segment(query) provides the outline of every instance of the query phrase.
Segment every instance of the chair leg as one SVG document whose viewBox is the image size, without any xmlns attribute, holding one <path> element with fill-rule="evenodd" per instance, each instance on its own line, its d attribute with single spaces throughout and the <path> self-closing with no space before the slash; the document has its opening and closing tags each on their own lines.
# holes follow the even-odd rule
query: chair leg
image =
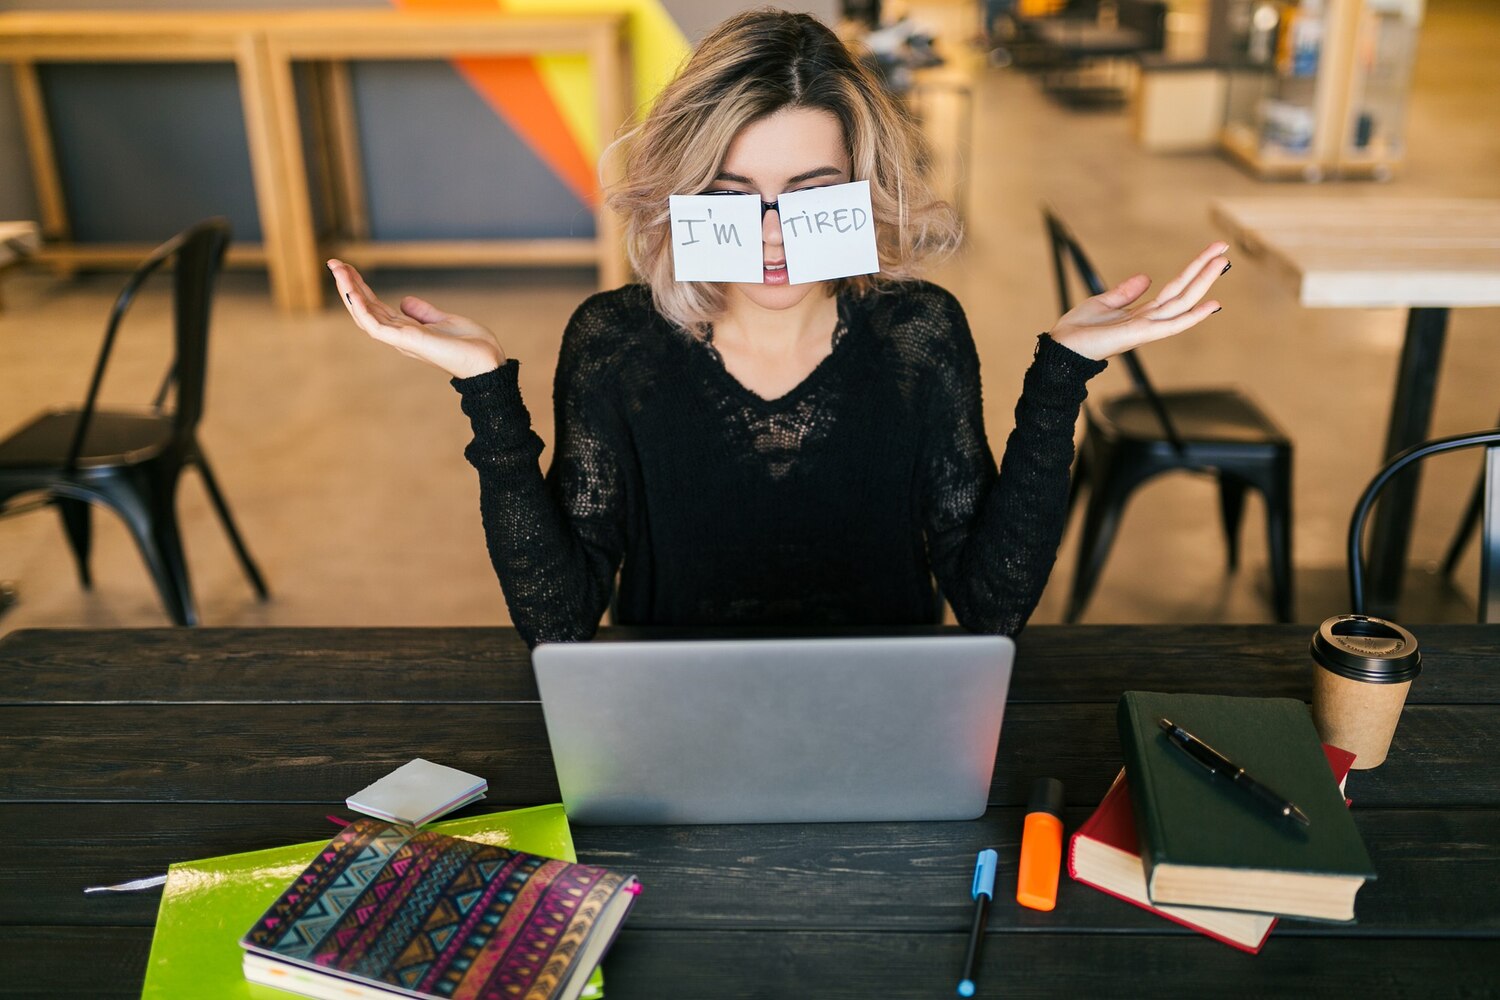
<svg viewBox="0 0 1500 1000">
<path fill-rule="evenodd" d="M 1232 572 L 1238 568 L 1240 530 L 1246 486 L 1243 480 L 1222 471 L 1219 474 L 1221 518 L 1226 539 L 1228 569 Z"/>
<path fill-rule="evenodd" d="M 1265 493 L 1269 557 L 1272 580 L 1273 608 L 1277 623 L 1292 623 L 1294 599 L 1292 567 L 1292 502 L 1291 457 L 1289 453 L 1277 465 L 1271 487 Z"/>
<path fill-rule="evenodd" d="M 1484 487 L 1483 473 L 1481 473 L 1443 562 L 1442 573 L 1446 578 L 1451 578 L 1463 551 L 1479 528 L 1482 514 Z"/>
<path fill-rule="evenodd" d="M 194 626 L 199 622 L 192 594 L 176 519 L 175 502 L 176 476 L 153 476 L 138 472 L 129 482 L 120 479 L 107 488 L 110 505 L 121 514 L 135 539 L 155 583 L 166 611 L 177 626 Z"/>
<path fill-rule="evenodd" d="M 86 591 L 93 588 L 89 561 L 91 546 L 91 510 L 87 501 L 69 497 L 56 497 L 54 502 L 59 511 L 70 547 L 73 553 L 81 585 Z"/>
<path fill-rule="evenodd" d="M 1078 620 L 1091 596 L 1113 541 L 1131 485 L 1117 479 L 1111 480 L 1107 472 L 1103 479 L 1092 484 L 1086 508 L 1076 567 L 1064 620 L 1071 625 Z"/>
<path fill-rule="evenodd" d="M 206 458 L 200 453 L 195 459 L 213 506 L 233 546 L 242 567 L 258 596 L 263 602 L 269 598 L 268 590 L 261 574 L 249 553 L 235 524 Z"/>
</svg>

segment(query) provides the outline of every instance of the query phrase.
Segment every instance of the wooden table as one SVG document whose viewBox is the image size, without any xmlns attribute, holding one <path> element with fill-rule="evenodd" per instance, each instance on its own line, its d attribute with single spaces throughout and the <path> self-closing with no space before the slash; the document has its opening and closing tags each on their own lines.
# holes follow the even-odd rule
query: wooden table
<svg viewBox="0 0 1500 1000">
<path fill-rule="evenodd" d="M 1303 198 L 1229 198 L 1212 203 L 1211 218 L 1250 256 L 1263 256 L 1297 284 L 1301 304 L 1309 307 L 1408 308 L 1408 320 L 1386 435 L 1385 458 L 1427 439 L 1450 307 L 1500 307 L 1500 200 Z M 1369 603 L 1372 613 L 1393 614 L 1400 593 L 1420 472 L 1414 468 L 1390 483 L 1376 509 L 1370 543 Z"/>
<path fill-rule="evenodd" d="M 631 86 L 624 40 L 625 14 L 512 15 L 495 12 L 430 13 L 363 9 L 303 9 L 286 11 L 96 11 L 0 13 L 0 61 L 12 62 L 22 122 L 47 245 L 40 258 L 67 266 L 80 264 L 135 265 L 155 245 L 73 244 L 61 176 L 51 137 L 37 65 L 46 62 L 228 62 L 236 66 L 264 244 L 236 243 L 231 262 L 266 264 L 277 305 L 291 311 L 315 311 L 322 302 L 324 249 L 348 255 L 357 262 L 411 266 L 501 264 L 536 266 L 598 264 L 601 287 L 614 287 L 628 277 L 617 219 L 601 207 L 595 211 L 596 237 L 589 239 L 378 242 L 371 240 L 365 220 L 354 115 L 346 71 L 348 61 L 363 59 L 436 59 L 580 52 L 591 62 L 603 147 L 629 115 Z M 327 160 L 328 198 L 344 231 L 339 241 L 322 248 L 312 210 L 293 73 L 294 63 L 311 63 L 319 149 Z"/>
<path fill-rule="evenodd" d="M 488 777 L 493 808 L 555 801 L 558 795 L 526 651 L 510 629 L 153 630 L 17 631 L 0 640 L 0 828 L 6 832 L 0 879 L 0 992 L 97 998 L 138 993 L 158 901 L 157 893 L 85 897 L 81 888 L 159 873 L 169 862 L 329 837 L 326 814 L 367 781 L 420 754 Z M 1070 832 L 1102 795 L 1121 763 L 1113 715 L 1122 688 L 1306 697 L 1311 626 L 1036 627 L 1023 634 L 987 815 L 973 822 L 574 829 L 579 858 L 638 873 L 647 888 L 605 965 L 610 1000 L 674 997 L 891 997 L 952 995 L 971 915 L 968 891 L 976 850 L 997 847 L 1001 890 L 1013 886 L 1024 807 L 1033 778 L 1052 775 L 1066 783 Z M 1500 633 L 1488 626 L 1417 627 L 1426 660 L 1386 765 L 1348 780 L 1356 820 L 1381 876 L 1359 893 L 1357 926 L 1283 922 L 1258 958 L 1245 955 L 1066 879 L 1053 913 L 1022 910 L 1002 890 L 992 911 L 979 984 L 986 996 L 1495 996 L 1500 982 L 1500 784 Z"/>
</svg>

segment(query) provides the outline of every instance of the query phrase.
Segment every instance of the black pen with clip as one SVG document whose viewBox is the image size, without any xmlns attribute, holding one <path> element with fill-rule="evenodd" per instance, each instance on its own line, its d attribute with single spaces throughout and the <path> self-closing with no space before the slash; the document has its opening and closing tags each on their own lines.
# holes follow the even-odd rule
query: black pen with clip
<svg viewBox="0 0 1500 1000">
<path fill-rule="evenodd" d="M 1241 789 L 1278 816 L 1292 819 L 1304 827 L 1311 825 L 1309 817 L 1297 806 L 1265 785 L 1252 778 L 1244 769 L 1186 730 L 1165 718 L 1158 718 L 1158 724 L 1166 733 L 1170 742 L 1213 774 L 1221 775 L 1236 787 Z"/>
</svg>

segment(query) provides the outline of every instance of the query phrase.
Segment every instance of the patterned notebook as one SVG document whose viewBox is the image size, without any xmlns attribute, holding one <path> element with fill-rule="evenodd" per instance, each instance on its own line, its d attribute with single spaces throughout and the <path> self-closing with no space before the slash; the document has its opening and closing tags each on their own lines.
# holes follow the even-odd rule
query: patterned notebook
<svg viewBox="0 0 1500 1000">
<path fill-rule="evenodd" d="M 314 996 L 409 996 L 472 1000 L 571 1000 L 579 994 L 617 932 L 640 888 L 635 878 L 596 867 L 541 857 L 373 819 L 360 819 L 339 833 L 245 935 L 245 975 L 253 981 Z"/>
</svg>

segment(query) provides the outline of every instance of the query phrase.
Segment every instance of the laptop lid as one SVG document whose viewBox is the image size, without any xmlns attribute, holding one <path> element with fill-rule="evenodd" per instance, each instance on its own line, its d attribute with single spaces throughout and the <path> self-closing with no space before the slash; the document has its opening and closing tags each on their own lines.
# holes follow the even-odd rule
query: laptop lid
<svg viewBox="0 0 1500 1000">
<path fill-rule="evenodd" d="M 588 824 L 660 824 L 974 819 L 986 806 L 1014 653 L 1012 640 L 998 636 L 947 635 L 917 637 L 564 643 L 538 645 L 532 658 L 564 805 L 571 821 Z"/>
</svg>

